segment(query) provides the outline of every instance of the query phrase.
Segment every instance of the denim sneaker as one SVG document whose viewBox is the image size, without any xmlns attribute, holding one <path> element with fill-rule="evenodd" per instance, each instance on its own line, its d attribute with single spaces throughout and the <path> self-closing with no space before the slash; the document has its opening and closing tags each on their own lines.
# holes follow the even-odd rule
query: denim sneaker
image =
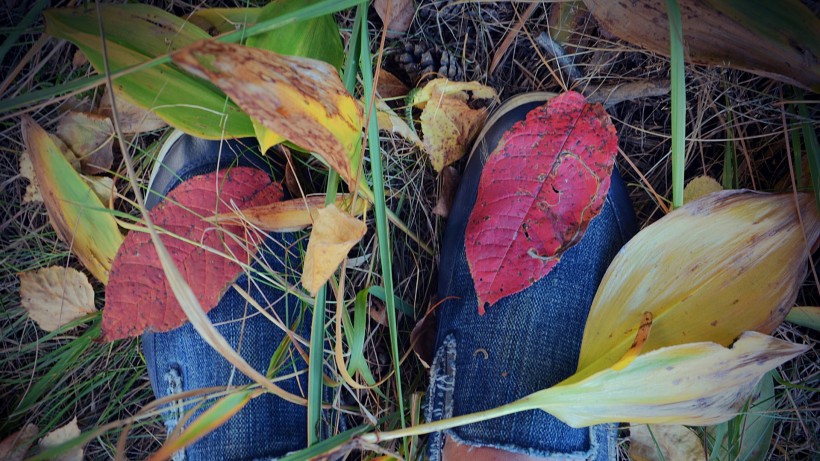
<svg viewBox="0 0 820 461">
<path fill-rule="evenodd" d="M 586 318 L 597 288 L 609 264 L 619 250 L 637 230 L 634 213 L 626 188 L 617 171 L 613 171 L 610 189 L 601 213 L 592 220 L 581 241 L 567 251 L 549 274 L 525 290 L 502 299 L 479 317 L 476 295 L 466 257 L 464 239 L 466 226 L 476 198 L 479 181 L 484 163 L 503 135 L 515 123 L 524 119 L 529 111 L 543 104 L 551 95 L 547 93 L 531 93 L 507 100 L 488 120 L 471 153 L 445 231 L 439 268 L 438 299 L 446 300 L 438 309 L 438 327 L 426 411 L 427 421 L 433 421 L 485 410 L 506 404 L 558 383 L 575 372 Z M 519 454 L 566 459 L 601 460 L 614 459 L 617 430 L 613 424 L 579 429 L 571 428 L 546 412 L 531 410 L 456 428 L 432 435 L 429 444 L 430 460 L 440 460 L 447 436 L 458 443 L 476 447 L 490 447 Z"/>
<path fill-rule="evenodd" d="M 265 394 L 250 401 L 244 408 L 213 432 L 175 455 L 174 460 L 237 460 L 270 459 L 306 447 L 307 421 L 306 407 L 290 403 L 272 394 Z M 157 398 L 164 398 L 178 393 L 218 386 L 239 386 L 252 383 L 250 379 L 237 370 L 203 340 L 191 324 L 164 333 L 145 333 L 141 339 L 151 384 Z M 276 169 L 269 158 L 259 155 L 255 140 L 208 141 L 176 132 L 163 145 L 150 180 L 146 203 L 149 209 L 154 207 L 174 188 L 186 179 L 220 169 L 242 166 L 258 168 L 272 175 Z M 234 288 L 230 288 L 208 316 L 217 329 L 251 366 L 263 374 L 267 372 L 272 356 L 283 340 L 285 334 L 270 321 L 254 309 Z M 235 283 L 249 293 L 257 303 L 276 313 L 287 325 L 298 324 L 295 333 L 307 338 L 310 332 L 310 313 L 305 311 L 299 299 L 259 281 L 255 281 L 246 273 L 239 276 Z M 301 267 L 300 257 L 291 250 L 294 240 L 293 234 L 272 233 L 261 247 L 261 260 L 254 263 L 251 274 L 272 270 L 281 273 L 296 273 Z M 287 391 L 306 398 L 307 374 L 276 383 Z M 177 406 L 163 414 L 169 433 L 176 428 L 183 416 L 194 405 Z M 297 353 L 288 355 L 287 373 L 307 370 L 307 365 Z M 187 421 L 192 421 L 208 407 L 200 406 Z"/>
</svg>

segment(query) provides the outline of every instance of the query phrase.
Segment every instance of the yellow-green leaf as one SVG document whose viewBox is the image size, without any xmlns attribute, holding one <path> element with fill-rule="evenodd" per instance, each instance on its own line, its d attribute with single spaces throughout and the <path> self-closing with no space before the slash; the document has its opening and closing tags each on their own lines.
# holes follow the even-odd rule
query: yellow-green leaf
<svg viewBox="0 0 820 461">
<path fill-rule="evenodd" d="M 608 368 L 577 382 L 565 381 L 557 385 L 524 398 L 515 403 L 521 408 L 539 408 L 555 416 L 574 428 L 609 422 L 627 421 L 633 423 L 703 425 L 717 424 L 736 416 L 743 408 L 761 377 L 770 370 L 808 350 L 810 346 L 791 343 L 756 332 L 745 332 L 730 349 L 711 342 L 697 342 L 662 348 L 639 356 L 628 366 L 620 371 Z"/>
<path fill-rule="evenodd" d="M 293 143 L 320 156 L 349 184 L 356 184 L 361 175 L 360 169 L 362 126 L 362 112 L 358 104 L 345 89 L 335 68 L 325 62 L 307 58 L 281 55 L 268 51 L 232 44 L 208 41 L 203 41 L 172 54 L 173 60 L 187 71 L 210 80 L 225 92 L 251 116 L 270 130 L 283 136 Z"/>
<path fill-rule="evenodd" d="M 725 191 L 711 194 L 675 210 L 634 237 L 618 254 L 605 275 L 591 308 L 582 343 L 576 380 L 609 367 L 624 355 L 632 342 L 642 315 L 646 310 L 653 314 L 652 333 L 644 346 L 644 351 L 691 342 L 709 341 L 728 346 L 743 331 L 752 330 L 769 333 L 783 321 L 806 274 L 807 246 L 812 249 L 820 235 L 820 216 L 809 194 L 794 194 L 774 195 L 743 191 Z M 803 228 L 797 214 L 799 204 Z"/>
<path fill-rule="evenodd" d="M 101 282 L 107 283 L 111 264 L 123 239 L 113 215 L 105 207 L 89 186 L 72 167 L 46 132 L 31 117 L 23 116 L 22 121 L 23 138 L 33 166 L 38 185 L 48 212 L 51 222 L 61 239 L 65 241 L 83 265 Z"/>
<path fill-rule="evenodd" d="M 683 202 L 688 203 L 701 197 L 711 193 L 723 190 L 723 186 L 714 179 L 708 176 L 698 176 L 690 181 L 685 187 L 684 190 Z"/>
<path fill-rule="evenodd" d="M 698 436 L 691 430 L 681 425 L 637 425 L 630 427 L 629 446 L 629 456 L 634 461 L 706 461 L 704 448 Z"/>
<path fill-rule="evenodd" d="M 200 28 L 214 35 L 235 31 L 242 27 L 246 27 L 254 24 L 258 21 L 258 17 L 262 8 L 256 7 L 249 7 L 247 8 L 206 8 L 198 9 L 188 17 L 188 20 Z"/>
<path fill-rule="evenodd" d="M 335 205 L 331 204 L 318 211 L 310 237 L 303 265 L 301 284 L 314 296 L 318 290 L 330 277 L 336 270 L 347 255 L 350 250 L 364 235 L 366 231 L 366 225 L 361 221 L 339 210 Z"/>
<path fill-rule="evenodd" d="M 812 306 L 799 306 L 791 309 L 786 318 L 786 320 L 792 323 L 816 330 L 816 331 L 820 331 L 820 307 Z"/>
<path fill-rule="evenodd" d="M 78 46 L 99 73 L 105 71 L 99 25 L 100 19 L 105 27 L 108 58 L 112 72 L 143 63 L 210 36 L 203 30 L 184 20 L 152 6 L 140 4 L 105 4 L 101 6 L 102 16 L 98 19 L 95 8 L 86 6 L 50 10 L 45 12 L 47 34 L 64 39 Z M 152 110 L 171 125 L 195 136 L 212 139 L 251 136 L 255 133 L 249 117 L 208 82 L 195 78 L 171 65 L 161 65 L 118 77 L 114 81 L 115 91 L 140 107 Z"/>
</svg>

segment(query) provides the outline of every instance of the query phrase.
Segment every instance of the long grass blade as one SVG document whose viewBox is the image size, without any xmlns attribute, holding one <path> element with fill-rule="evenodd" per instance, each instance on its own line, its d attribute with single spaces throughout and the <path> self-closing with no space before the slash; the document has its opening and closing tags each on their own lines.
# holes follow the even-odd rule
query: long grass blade
<svg viewBox="0 0 820 461">
<path fill-rule="evenodd" d="M 402 428 L 406 427 L 400 369 L 400 357 L 398 347 L 395 292 L 393 288 L 392 269 L 392 254 L 390 246 L 390 234 L 387 226 L 384 181 L 381 151 L 377 126 L 377 116 L 373 99 L 375 93 L 372 63 L 368 39 L 369 35 L 367 22 L 363 21 L 361 25 L 362 34 L 361 47 L 361 67 L 363 78 L 365 104 L 369 118 L 367 133 L 368 149 L 370 153 L 373 181 L 373 188 L 375 192 L 375 215 L 383 283 L 385 291 L 385 301 L 390 340 L 391 353 L 396 379 L 396 399 Z"/>
<path fill-rule="evenodd" d="M 673 208 L 677 208 L 683 205 L 684 174 L 685 162 L 685 128 L 686 122 L 684 61 L 683 52 L 683 40 L 681 14 L 677 0 L 667 0 L 667 9 L 669 18 L 671 53 L 671 85 L 672 151 L 672 181 L 673 189 L 672 194 Z"/>
<path fill-rule="evenodd" d="M 808 109 L 805 103 L 801 103 L 797 105 L 799 114 L 802 120 L 801 123 L 802 135 L 809 166 L 812 187 L 818 209 L 820 209 L 820 144 L 818 141 L 816 133 L 812 125 Z M 796 95 L 797 99 L 802 99 L 804 93 L 800 90 Z M 802 164 L 802 162 L 796 162 L 796 166 Z M 800 177 L 796 178 L 799 182 Z"/>
<path fill-rule="evenodd" d="M 14 45 L 25 30 L 29 28 L 35 21 L 48 2 L 45 0 L 38 0 L 31 8 L 19 24 L 16 25 L 8 34 L 0 47 L 0 62 L 3 62 L 5 56 Z"/>
</svg>

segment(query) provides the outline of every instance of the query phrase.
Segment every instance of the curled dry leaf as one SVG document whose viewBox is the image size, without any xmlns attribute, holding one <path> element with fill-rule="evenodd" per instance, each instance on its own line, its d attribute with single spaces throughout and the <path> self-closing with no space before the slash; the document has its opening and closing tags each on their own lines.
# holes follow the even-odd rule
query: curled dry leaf
<svg viewBox="0 0 820 461">
<path fill-rule="evenodd" d="M 659 349 L 640 355 L 623 370 L 608 368 L 580 380 L 576 374 L 555 386 L 530 395 L 518 401 L 522 409 L 543 409 L 573 427 L 581 427 L 610 422 L 627 421 L 633 423 L 698 425 L 712 425 L 731 419 L 743 409 L 761 377 L 772 369 L 810 349 L 807 345 L 795 344 L 755 332 L 744 332 L 730 349 L 711 342 L 688 343 Z"/>
<path fill-rule="evenodd" d="M 69 112 L 60 119 L 55 133 L 77 157 L 80 161 L 83 172 L 90 174 L 106 173 L 110 170 L 113 163 L 113 149 L 114 129 L 111 120 L 106 116 L 98 114 L 82 112 Z"/>
<path fill-rule="evenodd" d="M 632 343 L 639 320 L 645 311 L 651 312 L 654 318 L 651 332 L 643 351 L 691 342 L 708 341 L 728 346 L 744 331 L 772 332 L 785 318 L 807 273 L 806 260 L 820 238 L 820 215 L 809 193 L 774 195 L 745 191 L 724 191 L 710 194 L 681 207 L 640 232 L 618 253 L 604 277 L 591 307 L 581 347 L 577 376 L 587 376 L 610 366 L 621 358 Z"/>
<path fill-rule="evenodd" d="M 698 436 L 684 425 L 636 425 L 630 427 L 629 446 L 629 452 L 630 458 L 636 461 L 706 461 L 705 450 Z"/>
<path fill-rule="evenodd" d="M 443 78 L 432 80 L 414 95 L 413 105 L 422 108 L 421 121 L 424 147 L 430 158 L 433 168 L 440 173 L 444 167 L 452 164 L 461 158 L 479 130 L 487 115 L 487 109 L 472 109 L 471 104 L 479 100 L 494 100 L 498 97 L 494 89 L 475 82 L 452 82 Z"/>
<path fill-rule="evenodd" d="M 266 173 L 253 168 L 235 167 L 230 169 L 195 177 L 185 182 L 169 193 L 166 199 L 150 212 L 151 221 L 160 229 L 164 230 L 160 237 L 174 262 L 193 291 L 206 313 L 214 307 L 242 270 L 239 262 L 248 264 L 260 241 L 238 225 L 213 225 L 203 218 L 230 211 L 233 205 L 240 206 L 262 205 L 280 200 L 283 194 L 279 183 L 271 183 Z M 103 312 L 102 339 L 107 341 L 136 336 L 145 331 L 163 332 L 179 327 L 187 321 L 160 263 L 159 257 L 148 232 L 130 231 L 113 264 Z"/>
<path fill-rule="evenodd" d="M 49 215 L 50 220 L 60 238 L 66 242 L 83 265 L 101 282 L 107 283 L 112 261 L 123 240 L 115 219 L 93 192 L 88 185 L 69 163 L 49 135 L 30 117 L 24 116 L 22 120 L 23 137 L 34 169 L 37 182 Z"/>
<path fill-rule="evenodd" d="M 435 214 L 444 218 L 448 217 L 461 179 L 458 170 L 451 166 L 448 166 L 443 169 L 440 175 L 440 187 L 439 194 L 436 205 L 432 211 Z"/>
<path fill-rule="evenodd" d="M 118 117 L 119 127 L 123 134 L 130 135 L 161 130 L 169 125 L 152 111 L 141 108 L 115 92 L 114 94 Z M 109 118 L 113 118 L 113 111 L 111 104 L 110 90 L 107 86 L 100 101 L 98 111 L 100 114 Z"/>
<path fill-rule="evenodd" d="M 234 213 L 222 213 L 207 219 L 210 222 L 228 222 L 240 219 L 248 222 L 254 226 L 266 231 L 285 232 L 291 232 L 304 229 L 318 219 L 318 211 L 325 206 L 325 194 L 276 202 L 264 205 L 240 209 L 240 214 Z M 349 208 L 351 198 L 350 194 L 339 194 L 336 199 L 335 204 L 337 208 Z M 360 198 L 356 203 L 355 216 L 365 214 L 369 208 L 370 203 Z"/>
<path fill-rule="evenodd" d="M 377 118 L 377 122 L 380 130 L 393 132 L 401 136 L 419 148 L 424 149 L 425 147 L 421 140 L 409 125 L 400 117 L 381 99 L 376 99 Z"/>
<path fill-rule="evenodd" d="M 85 274 L 72 268 L 53 266 L 19 274 L 21 304 L 28 314 L 43 330 L 51 332 L 77 319 L 97 311 L 94 302 L 94 292 Z"/>
<path fill-rule="evenodd" d="M 488 158 L 480 179 L 476 201 L 467 225 L 465 237 L 466 254 L 478 298 L 478 312 L 483 315 L 486 303 L 493 305 L 500 299 L 525 289 L 550 272 L 565 251 L 580 241 L 589 223 L 602 209 L 609 186 L 617 148 L 615 127 L 601 105 L 589 105 L 580 93 L 568 92 L 550 99 L 547 104 L 532 110 L 526 118 L 511 127 Z M 639 317 L 629 320 L 637 323 Z"/>
<path fill-rule="evenodd" d="M 76 417 L 65 425 L 52 431 L 42 439 L 39 443 L 40 448 L 44 450 L 50 448 L 55 447 L 75 438 L 79 437 L 81 433 L 78 424 Z M 83 447 L 76 447 L 68 450 L 51 459 L 55 461 L 83 461 Z"/>
<path fill-rule="evenodd" d="M 409 28 L 415 14 L 415 6 L 413 0 L 375 0 L 374 7 L 385 25 L 387 29 L 387 37 L 397 37 L 403 35 Z"/>
<path fill-rule="evenodd" d="M 22 461 L 31 446 L 35 440 L 40 429 L 35 425 L 30 423 L 25 425 L 22 429 L 6 437 L 0 444 L 0 459 L 7 461 Z"/>
<path fill-rule="evenodd" d="M 376 89 L 381 98 L 398 98 L 406 96 L 409 91 L 408 87 L 397 77 L 392 73 L 383 69 L 379 69 L 379 76 Z"/>
<path fill-rule="evenodd" d="M 314 297 L 322 285 L 326 282 L 339 266 L 350 250 L 364 235 L 366 231 L 365 223 L 339 210 L 335 205 L 332 204 L 318 210 L 303 263 L 302 284 Z"/>
<path fill-rule="evenodd" d="M 711 193 L 722 191 L 723 189 L 722 185 L 712 178 L 708 176 L 699 176 L 688 182 L 684 189 L 683 202 L 688 203 Z"/>
<path fill-rule="evenodd" d="M 363 114 L 360 107 L 346 90 L 333 66 L 322 61 L 306 58 L 280 55 L 269 51 L 213 41 L 202 41 L 172 54 L 174 62 L 193 74 L 210 80 L 226 93 L 244 110 L 267 128 L 299 146 L 320 156 L 350 185 L 356 184 L 360 175 L 361 143 Z"/>
</svg>

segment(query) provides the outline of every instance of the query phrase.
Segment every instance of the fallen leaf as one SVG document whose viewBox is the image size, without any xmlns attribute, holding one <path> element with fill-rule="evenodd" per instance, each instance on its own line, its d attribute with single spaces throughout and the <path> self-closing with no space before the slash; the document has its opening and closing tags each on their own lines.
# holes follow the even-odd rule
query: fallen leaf
<svg viewBox="0 0 820 461">
<path fill-rule="evenodd" d="M 37 182 L 52 224 L 60 238 L 67 243 L 79 260 L 97 279 L 106 284 L 113 259 L 123 240 L 116 221 L 111 213 L 91 190 L 88 185 L 67 161 L 58 147 L 45 131 L 30 117 L 23 115 L 21 124 L 27 152 L 30 156 Z"/>
<path fill-rule="evenodd" d="M 445 78 L 433 79 L 414 95 L 413 106 L 423 107 L 420 119 L 423 133 L 423 145 L 430 158 L 433 168 L 438 172 L 463 157 L 487 116 L 487 110 L 483 108 L 473 109 L 471 104 L 479 100 L 495 100 L 497 94 L 494 89 L 475 82 L 451 82 Z"/>
<path fill-rule="evenodd" d="M 379 77 L 376 88 L 378 93 L 381 98 L 387 98 L 387 99 L 404 97 L 408 94 L 409 90 L 407 86 L 397 77 L 389 71 L 380 68 L 379 73 Z"/>
<path fill-rule="evenodd" d="M 212 309 L 242 270 L 241 266 L 224 254 L 232 255 L 238 261 L 247 263 L 256 250 L 259 240 L 247 235 L 241 225 L 213 225 L 202 218 L 230 211 L 234 205 L 239 207 L 267 204 L 281 199 L 283 194 L 280 184 L 271 182 L 266 173 L 253 168 L 235 167 L 230 169 L 195 177 L 184 182 L 168 194 L 167 198 L 150 212 L 151 221 L 163 231 L 160 236 L 170 255 L 206 312 Z M 110 282 L 106 289 L 106 298 L 102 322 L 103 340 L 108 341 L 136 336 L 145 331 L 163 332 L 182 326 L 187 320 L 165 276 L 156 251 L 147 232 L 131 231 L 127 236 L 112 266 Z"/>
<path fill-rule="evenodd" d="M 39 443 L 40 448 L 44 450 L 50 448 L 55 447 L 75 438 L 79 437 L 81 433 L 78 424 L 76 417 L 65 425 L 52 431 L 42 439 Z M 80 446 L 68 450 L 51 459 L 54 461 L 83 461 L 83 448 Z"/>
<path fill-rule="evenodd" d="M 686 343 L 659 349 L 641 354 L 626 368 L 619 370 L 608 368 L 579 380 L 577 374 L 550 388 L 534 393 L 514 403 L 519 409 L 542 409 L 573 427 L 584 427 L 597 424 L 624 421 L 635 423 L 658 424 L 710 425 L 729 420 L 741 411 L 754 391 L 757 383 L 767 372 L 810 349 L 808 345 L 795 344 L 759 333 L 745 331 L 730 349 L 712 342 Z"/>
<path fill-rule="evenodd" d="M 684 54 L 688 63 L 733 67 L 819 91 L 820 87 L 820 18 L 798 0 L 785 0 L 774 2 L 763 0 L 740 2 L 725 0 L 704 2 L 697 0 L 679 0 L 682 18 Z M 667 4 L 664 0 L 640 0 L 627 3 L 604 0 L 584 0 L 585 5 L 603 28 L 623 39 L 665 56 L 670 54 L 670 37 Z"/>
<path fill-rule="evenodd" d="M 565 251 L 580 241 L 589 223 L 601 210 L 608 190 L 617 147 L 617 139 L 614 126 L 601 106 L 587 104 L 581 94 L 569 92 L 550 99 L 546 104 L 531 111 L 524 120 L 517 123 L 506 133 L 486 162 L 479 184 L 476 201 L 467 225 L 465 238 L 466 254 L 478 297 L 478 311 L 482 315 L 487 304 L 493 305 L 500 299 L 525 289 L 550 272 Z"/>
<path fill-rule="evenodd" d="M 722 185 L 712 178 L 708 176 L 699 176 L 688 182 L 684 189 L 683 203 L 688 203 L 711 193 L 722 191 L 723 189 Z"/>
<path fill-rule="evenodd" d="M 304 261 L 301 283 L 314 297 L 319 289 L 330 277 L 336 270 L 352 248 L 364 235 L 367 229 L 365 223 L 339 210 L 335 205 L 331 204 L 319 210 L 311 232 Z"/>
<path fill-rule="evenodd" d="M 792 308 L 786 318 L 786 320 L 792 323 L 816 330 L 816 331 L 820 331 L 820 307 L 812 306 L 798 306 Z"/>
<path fill-rule="evenodd" d="M 325 62 L 307 58 L 280 55 L 272 52 L 232 44 L 209 41 L 201 41 L 172 55 L 174 62 L 193 74 L 210 80 L 229 95 L 240 107 L 270 130 L 283 136 L 295 144 L 320 156 L 350 185 L 356 184 L 360 177 L 361 143 L 363 114 L 358 104 L 345 89 L 335 68 Z"/>
<path fill-rule="evenodd" d="M 639 320 L 646 310 L 653 314 L 651 334 L 644 345 L 644 352 L 684 343 L 707 341 L 729 346 L 743 331 L 772 332 L 783 320 L 794 302 L 807 273 L 808 248 L 814 248 L 820 237 L 820 217 L 811 195 L 802 193 L 777 195 L 748 191 L 724 191 L 707 195 L 671 212 L 633 237 L 618 253 L 605 274 L 591 307 L 583 338 L 576 375 L 582 377 L 609 367 L 623 356 L 632 343 Z"/>
<path fill-rule="evenodd" d="M 114 189 L 114 180 L 110 177 L 96 176 L 82 175 L 82 179 L 88 184 L 100 200 L 101 202 L 110 207 L 112 200 Z"/>
<path fill-rule="evenodd" d="M 7 461 L 22 461 L 31 446 L 35 440 L 40 429 L 35 425 L 30 423 L 25 425 L 22 429 L 6 437 L 0 444 L 0 459 Z"/>
<path fill-rule="evenodd" d="M 39 186 L 37 185 L 34 167 L 27 149 L 21 152 L 19 160 L 19 170 L 21 176 L 28 180 L 28 184 L 23 199 L 23 203 L 38 202 L 42 202 L 43 198 L 40 192 Z"/>
<path fill-rule="evenodd" d="M 775 421 L 777 419 L 774 415 L 777 411 L 773 377 L 778 371 L 772 371 L 763 377 L 758 384 L 754 394 L 748 405 L 748 410 L 741 413 L 733 419 L 716 426 L 710 426 L 704 429 L 709 436 L 705 438 L 709 442 L 710 456 L 714 459 L 731 459 L 737 461 L 765 461 L 771 445 Z M 737 434 L 741 437 L 726 436 L 732 433 Z"/>
<path fill-rule="evenodd" d="M 454 198 L 460 182 L 460 174 L 454 167 L 448 166 L 443 169 L 440 175 L 440 182 L 441 184 L 438 197 L 437 202 L 432 212 L 436 215 L 446 218 L 448 217 L 453 203 Z"/>
<path fill-rule="evenodd" d="M 133 3 L 129 4 L 100 4 L 100 16 L 95 8 L 79 7 L 51 9 L 44 12 L 46 33 L 54 37 L 67 40 L 81 49 L 98 74 L 109 72 L 105 65 L 107 61 L 111 73 L 142 64 L 200 40 L 211 38 L 208 33 L 185 20 L 159 8 L 144 4 Z M 172 126 L 195 136 L 208 139 L 220 139 L 253 136 L 254 132 L 250 118 L 211 84 L 194 77 L 167 63 L 114 77 L 114 91 L 142 108 L 151 110 Z M 102 22 L 106 37 L 106 53 L 103 55 L 100 27 Z"/>
<path fill-rule="evenodd" d="M 395 38 L 404 34 L 409 28 L 415 15 L 415 6 L 413 0 L 374 0 L 374 7 L 377 13 L 387 28 L 387 36 Z"/>
<path fill-rule="evenodd" d="M 258 228 L 266 231 L 285 232 L 291 232 L 304 229 L 318 219 L 318 211 L 324 207 L 326 201 L 325 194 L 276 202 L 253 207 L 241 208 L 238 214 L 233 212 L 219 214 L 207 219 L 208 222 L 227 222 L 243 220 Z M 350 206 L 351 195 L 347 194 L 339 194 L 335 201 L 336 208 L 346 208 Z M 355 215 L 363 215 L 369 208 L 369 202 L 359 198 L 356 202 L 356 210 Z"/>
<path fill-rule="evenodd" d="M 55 133 L 77 157 L 82 165 L 82 171 L 89 174 L 97 174 L 109 172 L 113 163 L 113 149 L 114 129 L 111 120 L 106 116 L 92 113 L 78 112 L 69 112 L 60 119 Z"/>
<path fill-rule="evenodd" d="M 36 270 L 19 273 L 21 304 L 31 318 L 45 331 L 52 332 L 77 319 L 97 311 L 94 302 L 94 292 L 85 274 L 72 268 L 54 266 Z"/>
<path fill-rule="evenodd" d="M 689 429 L 681 425 L 638 425 L 630 427 L 629 446 L 629 452 L 630 458 L 636 461 L 689 461 L 706 460 L 705 452 L 702 443 L 696 434 Z"/>
<path fill-rule="evenodd" d="M 126 135 L 131 135 L 161 130 L 169 125 L 167 123 L 153 112 L 145 109 L 131 102 L 125 97 L 115 92 L 115 100 L 117 109 L 119 126 L 122 133 Z M 106 117 L 113 118 L 113 111 L 111 106 L 110 91 L 107 86 L 100 101 L 98 112 Z"/>
<path fill-rule="evenodd" d="M 429 369 L 434 357 L 435 346 L 438 322 L 437 316 L 432 312 L 428 312 L 414 326 L 410 336 L 411 346 L 414 352 L 424 367 Z"/>
</svg>

